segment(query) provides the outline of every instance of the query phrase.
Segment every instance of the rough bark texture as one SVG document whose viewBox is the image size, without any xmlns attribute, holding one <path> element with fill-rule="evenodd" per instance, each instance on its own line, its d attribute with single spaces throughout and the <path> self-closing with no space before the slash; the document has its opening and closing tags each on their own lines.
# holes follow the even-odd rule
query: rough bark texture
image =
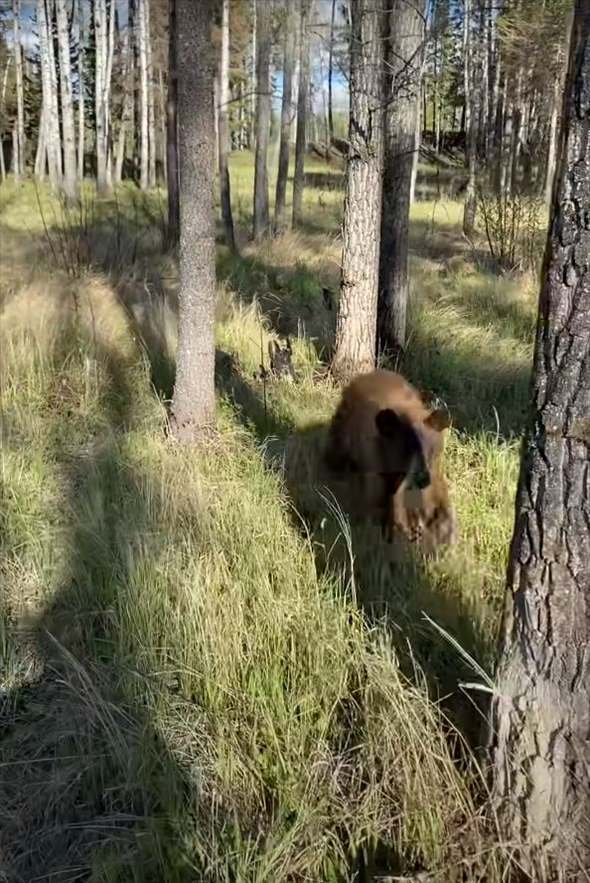
<svg viewBox="0 0 590 883">
<path fill-rule="evenodd" d="M 39 134 L 39 140 L 35 170 L 37 175 L 42 179 L 47 164 L 49 179 L 53 187 L 57 188 L 61 180 L 61 156 L 59 138 L 59 122 L 55 72 L 52 47 L 52 42 L 49 38 L 49 32 L 48 11 L 45 0 L 37 0 L 37 23 L 39 42 L 41 67 L 42 97 L 41 123 Z"/>
<path fill-rule="evenodd" d="M 148 151 L 149 160 L 148 165 L 148 183 L 150 188 L 154 188 L 156 184 L 156 147 L 157 146 L 155 112 L 154 85 L 152 55 L 151 23 L 150 0 L 145 0 L 145 39 L 147 66 L 147 91 L 148 113 L 148 142 L 149 146 Z"/>
<path fill-rule="evenodd" d="M 270 225 L 268 187 L 268 173 L 267 169 L 271 114 L 271 103 L 272 99 L 270 77 L 271 35 L 271 23 L 273 0 L 257 0 L 256 7 L 256 86 L 257 92 L 255 130 L 255 167 L 254 188 L 253 239 L 259 239 L 267 233 Z"/>
<path fill-rule="evenodd" d="M 230 135 L 228 114 L 229 102 L 229 64 L 230 60 L 229 41 L 229 0 L 221 0 L 222 6 L 220 66 L 219 77 L 218 133 L 219 178 L 221 210 L 226 242 L 229 248 L 235 253 L 236 247 L 231 202 L 230 174 L 228 164 L 229 143 Z"/>
<path fill-rule="evenodd" d="M 68 200 L 75 200 L 77 193 L 76 145 L 70 57 L 70 44 L 68 14 L 66 6 L 66 0 L 56 0 L 56 12 L 60 75 L 61 104 L 63 147 L 63 190 Z"/>
<path fill-rule="evenodd" d="M 386 87 L 385 92 L 387 103 L 385 133 L 384 177 L 382 214 L 378 322 L 379 347 L 384 351 L 397 352 L 405 346 L 407 305 L 409 289 L 408 268 L 408 246 L 411 181 L 415 142 L 416 116 L 419 112 L 420 79 L 424 38 L 426 0 L 389 0 L 387 9 L 386 74 Z"/>
<path fill-rule="evenodd" d="M 590 10 L 585 0 L 577 0 L 573 31 L 551 223 L 546 250 L 535 352 L 532 421 L 527 433 L 517 497 L 515 526 L 511 550 L 501 651 L 492 715 L 491 748 L 496 806 L 506 842 L 520 845 L 520 860 L 535 881 L 587 881 L 590 867 L 590 498 L 589 470 L 590 436 L 590 190 Z"/>
<path fill-rule="evenodd" d="M 180 185 L 180 281 L 177 368 L 172 407 L 172 430 L 177 439 L 188 442 L 196 440 L 214 421 L 215 404 L 214 385 L 214 324 L 216 281 L 215 276 L 215 237 L 213 193 L 215 166 L 212 36 L 213 0 L 176 0 L 176 51 L 178 74 L 178 130 Z"/>
<path fill-rule="evenodd" d="M 16 152 L 13 158 L 13 167 L 16 180 L 25 174 L 25 138 L 24 115 L 24 95 L 21 39 L 20 32 L 20 23 L 21 7 L 20 0 L 13 0 L 13 46 L 15 62 L 17 111 L 17 115 L 15 132 L 16 136 L 15 140 Z"/>
<path fill-rule="evenodd" d="M 303 213 L 304 169 L 304 162 L 306 146 L 306 129 L 310 73 L 310 54 L 308 21 L 310 8 L 310 0 L 300 0 L 301 4 L 300 33 L 300 47 L 298 93 L 294 174 L 293 186 L 292 222 L 294 227 L 301 223 Z"/>
<path fill-rule="evenodd" d="M 75 19 L 78 23 L 78 44 L 79 46 L 77 68 L 78 68 L 78 132 L 77 155 L 77 168 L 79 181 L 82 182 L 84 178 L 85 123 L 84 101 L 85 93 L 85 35 L 83 29 L 81 10 L 79 3 L 76 8 L 76 15 Z"/>
<path fill-rule="evenodd" d="M 374 369 L 375 357 L 380 237 L 383 125 L 382 0 L 358 0 L 352 7 L 349 138 L 350 148 L 344 213 L 340 297 L 336 328 L 336 343 L 333 361 L 333 373 L 345 382 L 356 374 Z"/>
<path fill-rule="evenodd" d="M 328 114 L 328 144 L 331 145 L 334 135 L 333 112 L 333 63 L 334 41 L 336 6 L 336 0 L 332 0 L 331 5 L 330 28 L 329 37 L 328 60 L 328 106 L 327 110 Z"/>
<path fill-rule="evenodd" d="M 129 131 L 133 100 L 132 83 L 132 71 L 133 55 L 130 37 L 130 28 L 128 27 L 125 32 L 123 42 L 124 69 L 123 74 L 123 97 L 122 112 L 115 155 L 114 178 L 115 184 L 120 184 L 122 180 L 124 159 L 125 159 L 127 135 Z"/>
<path fill-rule="evenodd" d="M 168 216 L 167 243 L 169 248 L 173 248 L 178 244 L 179 236 L 179 184 L 178 161 L 177 108 L 177 73 L 176 50 L 176 0 L 169 0 L 169 63 L 168 86 L 166 112 L 167 116 L 167 175 L 168 197 Z"/>
<path fill-rule="evenodd" d="M 293 76 L 295 64 L 295 50 L 296 38 L 294 8 L 294 0 L 286 0 L 286 15 L 284 39 L 283 70 L 283 88 L 281 110 L 281 122 L 275 205 L 275 230 L 279 233 L 284 231 L 286 227 L 286 200 L 290 147 L 290 140 L 291 124 L 294 116 L 293 93 Z"/>
</svg>

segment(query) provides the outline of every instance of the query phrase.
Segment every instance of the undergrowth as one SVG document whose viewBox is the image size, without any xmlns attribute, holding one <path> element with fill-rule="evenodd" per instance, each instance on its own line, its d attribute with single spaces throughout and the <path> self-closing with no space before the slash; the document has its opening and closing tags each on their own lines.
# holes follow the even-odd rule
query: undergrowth
<svg viewBox="0 0 590 883">
<path fill-rule="evenodd" d="M 475 738 L 484 711 L 459 683 L 476 679 L 467 657 L 492 672 L 531 344 L 532 302 L 516 283 L 500 282 L 471 264 L 469 254 L 456 266 L 433 252 L 456 229 L 446 213 L 437 239 L 437 206 L 417 206 L 415 224 L 431 224 L 430 254 L 413 257 L 412 358 L 404 372 L 446 400 L 457 418 L 447 446 L 448 472 L 461 527 L 460 547 L 434 562 L 394 561 L 373 528 L 343 522 L 323 487 L 318 453 L 338 392 L 320 370 L 318 356 L 327 351 L 333 319 L 321 289 L 336 289 L 339 245 L 333 227 L 342 193 L 317 194 L 309 188 L 306 207 L 315 226 L 258 248 L 243 243 L 239 259 L 220 251 L 218 329 L 219 435 L 202 451 L 179 449 L 166 440 L 166 402 L 173 374 L 176 273 L 173 260 L 154 247 L 159 233 L 120 192 L 117 207 L 97 203 L 86 237 L 88 259 L 72 273 L 52 256 L 30 191 L 4 203 L 2 226 L 7 242 L 1 316 L 2 450 L 0 649 L 1 754 L 0 851 L 8 879 L 173 880 L 252 881 L 348 880 L 427 869 L 438 880 L 500 880 L 503 853 L 479 815 L 486 787 L 466 740 Z M 270 335 L 293 334 L 298 383 L 262 382 L 258 371 Z M 64 235 L 64 218 L 48 225 L 55 241 Z M 127 244 L 113 261 L 112 236 Z M 444 636 L 444 630 L 462 646 L 463 657 Z M 240 174 L 236 169 L 236 204 L 241 205 Z M 104 221 L 115 210 L 119 228 Z"/>
</svg>

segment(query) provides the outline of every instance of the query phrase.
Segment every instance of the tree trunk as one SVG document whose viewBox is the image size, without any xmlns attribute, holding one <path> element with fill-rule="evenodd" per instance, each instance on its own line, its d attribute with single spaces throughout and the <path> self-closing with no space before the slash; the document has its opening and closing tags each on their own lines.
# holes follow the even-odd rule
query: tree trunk
<svg viewBox="0 0 590 883">
<path fill-rule="evenodd" d="M 154 98 L 154 85 L 152 55 L 151 28 L 150 0 L 144 0 L 145 18 L 145 38 L 147 65 L 147 89 L 148 111 L 148 183 L 150 188 L 156 187 L 156 160 L 157 156 L 156 145 L 155 105 Z"/>
<path fill-rule="evenodd" d="M 590 486 L 588 482 L 590 391 L 590 240 L 588 236 L 587 207 L 590 203 L 590 140 L 587 133 L 590 110 L 590 10 L 585 0 L 577 0 L 572 34 L 558 165 L 539 307 L 532 392 L 533 412 L 524 446 L 509 567 L 501 649 L 492 710 L 491 752 L 494 772 L 493 795 L 502 835 L 532 880 L 585 882 L 590 866 L 590 678 Z"/>
<path fill-rule="evenodd" d="M 477 134 L 479 119 L 479 107 L 477 98 L 479 94 L 480 84 L 476 85 L 479 68 L 478 48 L 475 42 L 471 40 L 471 36 L 469 0 L 465 0 L 465 22 L 464 37 L 465 54 L 464 58 L 465 72 L 465 96 L 466 118 L 469 122 L 466 136 L 466 154 L 468 169 L 468 177 L 464 203 L 463 224 L 463 233 L 470 239 L 474 235 L 477 208 L 476 195 Z"/>
<path fill-rule="evenodd" d="M 178 130 L 180 185 L 180 278 L 177 367 L 172 406 L 172 432 L 179 441 L 194 442 L 213 424 L 215 416 L 214 372 L 214 327 L 216 288 L 215 267 L 215 233 L 213 192 L 215 171 L 212 36 L 213 0 L 176 0 L 176 53 L 178 77 Z"/>
<path fill-rule="evenodd" d="M 384 178 L 382 208 L 378 323 L 379 344 L 381 348 L 394 354 L 405 347 L 407 306 L 409 289 L 408 264 L 409 211 L 416 122 L 420 90 L 421 50 L 423 45 L 426 0 L 415 0 L 414 4 L 402 0 L 389 0 L 387 11 L 388 39 L 385 47 L 388 73 L 385 93 L 387 101 L 385 132 Z"/>
<path fill-rule="evenodd" d="M 381 206 L 381 185 L 383 174 L 383 121 L 382 0 L 358 0 L 352 7 L 349 137 L 350 147 L 344 212 L 340 296 L 337 318 L 333 372 L 338 379 L 346 381 L 359 372 L 373 370 L 375 362 Z"/>
<path fill-rule="evenodd" d="M 50 38 L 51 6 L 46 6 L 46 0 L 37 0 L 37 23 L 41 68 L 42 92 L 42 108 L 41 113 L 42 123 L 39 134 L 39 147 L 36 164 L 36 168 L 42 176 L 46 160 L 51 186 L 57 189 L 61 181 L 61 159 L 57 89 L 54 63 L 53 42 Z"/>
<path fill-rule="evenodd" d="M 13 48 L 15 61 L 17 112 L 17 117 L 15 130 L 16 134 L 15 140 L 16 152 L 13 162 L 15 177 L 17 181 L 25 174 L 25 138 L 24 115 L 24 96 L 21 39 L 20 30 L 20 23 L 21 7 L 20 0 L 13 0 Z"/>
<path fill-rule="evenodd" d="M 298 94 L 295 154 L 295 164 L 293 186 L 292 224 L 294 228 L 301 223 L 303 215 L 304 166 L 306 144 L 306 125 L 307 121 L 310 71 L 310 52 L 308 19 L 311 5 L 310 0 L 300 0 L 301 4 L 300 25 L 300 45 Z"/>
<path fill-rule="evenodd" d="M 270 71 L 272 0 L 257 0 L 256 16 L 257 24 L 257 57 L 256 72 L 257 94 L 255 128 L 256 134 L 255 157 L 253 226 L 253 238 L 257 240 L 267 234 L 270 226 L 268 189 L 268 174 L 267 169 L 271 114 L 271 94 Z"/>
<path fill-rule="evenodd" d="M 332 140 L 334 136 L 333 109 L 333 61 L 334 39 L 336 4 L 336 0 L 332 0 L 331 9 L 329 40 L 328 69 L 328 145 L 332 145 Z"/>
<path fill-rule="evenodd" d="M 285 231 L 287 225 L 286 212 L 286 197 L 289 165 L 291 124 L 294 116 L 293 93 L 293 76 L 295 60 L 296 25 L 294 11 L 294 0 L 287 0 L 287 15 L 284 38 L 283 87 L 281 110 L 281 121 L 275 205 L 275 229 L 278 234 Z"/>
<path fill-rule="evenodd" d="M 179 239 L 179 184 L 178 157 L 177 112 L 177 78 L 176 47 L 176 0 L 169 0 L 169 65 L 167 103 L 166 107 L 167 119 L 167 175 L 168 197 L 168 213 L 167 244 L 169 248 L 175 248 Z"/>
<path fill-rule="evenodd" d="M 78 112 L 78 128 L 77 165 L 79 182 L 82 183 L 84 179 L 85 125 L 85 109 L 84 105 L 85 91 L 85 78 L 84 74 L 85 56 L 85 36 L 83 31 L 82 12 L 80 5 L 78 5 L 77 10 L 78 32 L 78 42 L 79 46 L 78 57 L 78 81 L 79 85 Z"/>
<path fill-rule="evenodd" d="M 70 60 L 70 41 L 68 17 L 66 6 L 66 0 L 56 0 L 56 11 L 60 75 L 61 103 L 63 146 L 63 166 L 64 170 L 63 183 L 63 188 L 66 198 L 71 201 L 76 199 L 77 193 L 76 151 L 74 113 L 72 91 L 72 80 Z"/>
<path fill-rule="evenodd" d="M 96 133 L 97 189 L 100 195 L 110 193 L 112 185 L 111 144 L 110 133 L 110 110 L 111 76 L 114 47 L 114 21 L 116 8 L 114 0 L 107 5 L 107 0 L 94 0 L 95 50 L 95 99 Z"/>
<path fill-rule="evenodd" d="M 158 72 L 158 91 L 159 113 L 160 141 L 162 161 L 162 169 L 163 181 L 167 183 L 167 163 L 166 140 L 166 114 L 165 91 L 163 70 L 159 67 Z"/>
<path fill-rule="evenodd" d="M 146 191 L 149 186 L 149 100 L 147 38 L 147 19 L 146 7 L 148 0 L 138 0 L 138 42 L 140 77 L 140 189 Z"/>
<path fill-rule="evenodd" d="M 252 33 L 251 46 L 250 71 L 250 115 L 249 138 L 248 145 L 249 149 L 254 149 L 256 138 L 256 119 L 257 97 L 257 14 L 257 6 L 258 0 L 250 0 L 251 4 Z"/>
<path fill-rule="evenodd" d="M 229 12 L 229 0 L 222 0 L 221 43 L 219 78 L 218 133 L 219 178 L 221 210 L 226 242 L 231 251 L 236 253 L 236 247 L 231 202 L 230 174 L 228 165 L 229 143 L 229 121 L 228 117 L 229 97 L 229 45 L 230 35 Z"/>
<path fill-rule="evenodd" d="M 127 133 L 130 123 L 131 108 L 133 99 L 132 91 L 130 88 L 130 78 L 132 66 L 132 50 L 130 38 L 130 28 L 128 26 L 125 32 L 123 43 L 124 68 L 123 77 L 123 99 L 122 112 L 115 156 L 114 182 L 117 186 L 122 182 L 124 160 L 125 158 Z"/>
</svg>

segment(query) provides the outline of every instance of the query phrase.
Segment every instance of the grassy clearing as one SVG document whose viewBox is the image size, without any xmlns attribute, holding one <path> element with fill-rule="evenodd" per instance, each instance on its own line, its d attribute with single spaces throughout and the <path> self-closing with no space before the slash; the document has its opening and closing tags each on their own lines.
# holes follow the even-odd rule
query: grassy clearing
<svg viewBox="0 0 590 883">
<path fill-rule="evenodd" d="M 461 544 L 436 562 L 394 561 L 371 527 L 342 524 L 323 493 L 317 453 L 339 392 L 319 372 L 318 356 L 328 353 L 334 313 L 325 308 L 321 288 L 338 286 L 340 190 L 331 187 L 336 170 L 312 163 L 304 230 L 256 247 L 241 233 L 241 256 L 233 259 L 220 247 L 218 333 L 219 438 L 205 452 L 179 451 L 166 442 L 164 398 L 171 392 L 177 271 L 160 247 L 161 194 L 142 199 L 125 187 L 114 202 L 87 200 L 86 220 L 65 215 L 46 193 L 6 188 L 0 194 L 1 256 L 2 454 L 0 647 L 1 763 L 0 853 L 9 879 L 176 880 L 254 881 L 352 879 L 353 875 L 432 869 L 439 879 L 495 880 L 503 860 L 476 816 L 482 785 L 464 744 L 448 718 L 473 737 L 480 721 L 457 684 L 477 677 L 423 615 L 425 611 L 488 671 L 492 666 L 518 458 L 518 436 L 526 403 L 534 309 L 533 282 L 492 277 L 458 235 L 458 204 L 425 201 L 414 208 L 412 358 L 402 370 L 449 402 L 457 421 L 448 443 L 448 471 L 461 525 Z M 262 383 L 254 377 L 270 335 L 294 334 L 298 384 Z M 251 159 L 235 157 L 232 182 L 239 221 L 248 222 Z"/>
</svg>

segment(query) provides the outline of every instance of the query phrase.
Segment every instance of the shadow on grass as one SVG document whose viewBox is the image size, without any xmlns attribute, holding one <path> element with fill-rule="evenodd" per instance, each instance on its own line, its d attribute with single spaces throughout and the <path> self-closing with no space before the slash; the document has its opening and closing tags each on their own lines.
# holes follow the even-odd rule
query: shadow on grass
<svg viewBox="0 0 590 883">
<path fill-rule="evenodd" d="M 182 813 L 190 803 L 193 784 L 181 769 L 155 727 L 149 704 L 158 674 L 146 669 L 138 642 L 120 631 L 119 610 L 134 604 L 135 550 L 150 533 L 150 517 L 146 501 L 153 497 L 148 476 L 131 472 L 122 455 L 122 437 L 133 421 L 134 395 L 128 381 L 128 364 L 95 342 L 85 341 L 107 372 L 95 434 L 89 441 L 74 423 L 54 422 L 51 453 L 68 489 L 61 516 L 64 530 L 63 545 L 69 556 L 60 569 L 63 583 L 28 624 L 27 630 L 40 673 L 36 681 L 1 695 L 2 725 L 2 795 L 0 847 L 4 870 L 9 880 L 87 879 L 153 881 L 194 879 L 188 869 L 181 870 Z"/>
</svg>

